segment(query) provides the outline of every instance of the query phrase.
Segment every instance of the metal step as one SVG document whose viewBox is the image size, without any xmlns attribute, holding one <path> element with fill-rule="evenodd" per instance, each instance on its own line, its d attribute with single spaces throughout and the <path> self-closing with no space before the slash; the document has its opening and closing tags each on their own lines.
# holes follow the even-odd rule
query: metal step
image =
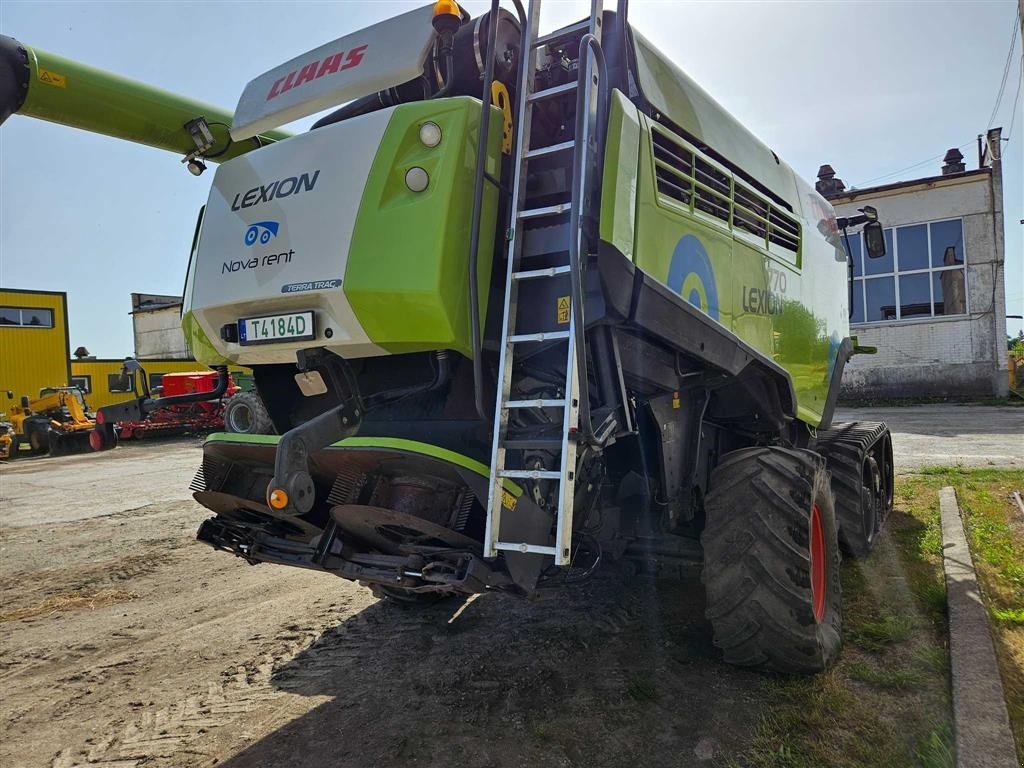
<svg viewBox="0 0 1024 768">
<path fill-rule="evenodd" d="M 562 440 L 555 438 L 511 438 L 505 440 L 501 445 L 508 450 L 560 450 L 562 446 Z"/>
<path fill-rule="evenodd" d="M 516 408 L 564 408 L 566 404 L 564 400 L 560 399 L 531 399 L 527 400 L 514 400 L 505 402 L 504 407 L 509 409 Z"/>
<path fill-rule="evenodd" d="M 499 542 L 495 542 L 494 549 L 505 551 L 511 551 L 527 553 L 553 555 L 557 556 L 558 552 L 556 547 L 537 545 L 533 545 L 525 543 Z"/>
<path fill-rule="evenodd" d="M 548 278 L 563 274 L 567 274 L 570 270 L 570 265 L 562 265 L 562 266 L 514 272 L 512 276 L 514 280 L 526 280 L 540 278 Z"/>
<path fill-rule="evenodd" d="M 520 210 L 517 214 L 518 219 L 527 219 L 562 214 L 570 211 L 572 206 L 571 201 L 550 206 L 546 206 L 537 208 Z"/>
<path fill-rule="evenodd" d="M 550 331 L 538 333 L 513 335 L 507 340 L 511 343 L 539 343 L 551 341 L 564 340 L 569 338 L 569 331 Z"/>
<path fill-rule="evenodd" d="M 535 148 L 527 152 L 525 156 L 528 159 L 533 159 L 547 155 L 550 155 L 573 149 L 575 146 L 575 140 L 571 140 L 556 144 Z"/>
<path fill-rule="evenodd" d="M 561 476 L 559 471 L 555 470 L 506 470 L 498 470 L 498 476 L 503 478 L 514 479 L 531 479 L 533 480 L 546 479 L 560 480 Z"/>
<path fill-rule="evenodd" d="M 562 29 L 536 38 L 532 45 L 533 48 L 538 48 L 555 41 L 569 37 L 575 34 L 584 33 L 589 30 L 589 20 L 584 20 Z"/>
<path fill-rule="evenodd" d="M 553 97 L 576 90 L 577 86 L 577 82 L 574 81 L 566 83 L 529 94 L 528 100 L 532 103 Z"/>
</svg>

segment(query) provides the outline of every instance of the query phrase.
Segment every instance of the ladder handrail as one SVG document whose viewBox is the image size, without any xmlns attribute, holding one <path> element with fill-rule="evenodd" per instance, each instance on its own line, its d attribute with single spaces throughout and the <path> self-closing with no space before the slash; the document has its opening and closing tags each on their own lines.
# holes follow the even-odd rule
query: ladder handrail
<svg viewBox="0 0 1024 768">
<path fill-rule="evenodd" d="M 483 377 L 478 275 L 479 244 L 483 196 L 483 186 L 486 176 L 486 158 L 491 108 L 491 90 L 493 83 L 496 39 L 500 0 L 492 0 L 488 18 L 488 52 L 483 82 L 480 128 L 477 148 L 471 231 L 469 262 L 467 274 L 470 305 L 470 329 L 474 386 L 474 401 L 478 416 L 486 422 L 490 417 L 484 408 Z M 519 19 L 521 28 L 520 51 L 529 55 L 529 34 L 525 13 L 520 0 L 513 0 Z M 452 79 L 454 72 L 447 75 Z"/>
<path fill-rule="evenodd" d="M 570 241 L 569 246 L 572 299 L 571 304 L 573 315 L 575 340 L 579 363 L 578 370 L 580 379 L 579 396 L 579 430 L 583 441 L 593 444 L 596 440 L 591 419 L 589 396 L 589 381 L 586 357 L 584 313 L 584 279 L 586 264 L 581 262 L 579 247 L 581 236 L 581 206 L 588 190 L 583 188 L 585 168 L 589 158 L 589 148 L 577 146 L 573 171 L 573 197 L 579 194 L 580 198 L 570 211 Z M 608 103 L 607 68 L 600 42 L 594 35 L 588 33 L 582 37 L 580 44 L 577 94 L 584 94 L 584 87 L 589 88 L 589 65 L 592 56 L 598 71 L 598 102 L 594 128 L 595 152 L 599 167 L 603 168 L 603 148 L 605 140 Z M 584 126 L 588 116 L 588 110 L 577 109 L 575 135 L 578 142 L 584 134 Z M 584 104 L 582 97 L 577 103 Z"/>
</svg>

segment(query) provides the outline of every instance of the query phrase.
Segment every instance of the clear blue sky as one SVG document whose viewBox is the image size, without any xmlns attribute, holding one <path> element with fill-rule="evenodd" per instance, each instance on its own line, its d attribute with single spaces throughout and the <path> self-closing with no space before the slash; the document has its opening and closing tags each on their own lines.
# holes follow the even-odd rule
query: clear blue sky
<svg viewBox="0 0 1024 768">
<path fill-rule="evenodd" d="M 631 21 L 810 182 L 823 162 L 832 164 L 848 185 L 859 185 L 932 157 L 932 161 L 883 181 L 937 174 L 945 149 L 963 144 L 969 167 L 976 167 L 975 136 L 987 128 L 1004 67 L 1016 13 L 1016 2 L 687 3 L 631 0 Z M 196 212 L 205 201 L 213 174 L 191 177 L 174 155 L 17 116 L 0 128 L 0 285 L 69 292 L 72 349 L 83 344 L 95 355 L 118 357 L 131 353 L 130 292 L 181 293 Z M 248 80 L 297 54 L 423 2 L 66 2 L 0 2 L 0 31 L 30 45 L 231 109 Z M 1024 275 L 1021 264 L 1024 197 L 1022 193 L 1024 121 L 1020 104 L 1011 140 L 1004 147 L 1008 314 L 1024 314 Z M 588 3 L 565 0 L 545 4 L 544 29 L 584 16 Z M 1020 78 L 1021 43 L 1018 39 L 997 124 L 1009 128 L 1010 108 Z M 464 3 L 475 16 L 488 4 L 477 1 Z"/>
</svg>

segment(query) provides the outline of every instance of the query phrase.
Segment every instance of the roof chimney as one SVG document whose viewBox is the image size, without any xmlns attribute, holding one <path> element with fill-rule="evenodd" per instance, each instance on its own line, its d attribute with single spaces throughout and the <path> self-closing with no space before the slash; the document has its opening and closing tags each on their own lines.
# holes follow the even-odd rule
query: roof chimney
<svg viewBox="0 0 1024 768">
<path fill-rule="evenodd" d="M 826 164 L 820 167 L 818 173 L 818 180 L 815 187 L 819 194 L 827 198 L 837 195 L 843 192 L 845 188 L 844 182 L 840 179 L 835 178 L 836 174 L 835 170 L 830 165 Z"/>
<path fill-rule="evenodd" d="M 966 171 L 966 166 L 963 160 L 963 156 L 958 148 L 951 148 L 946 153 L 944 159 L 944 163 L 942 167 L 942 175 L 948 175 L 962 173 Z"/>
</svg>

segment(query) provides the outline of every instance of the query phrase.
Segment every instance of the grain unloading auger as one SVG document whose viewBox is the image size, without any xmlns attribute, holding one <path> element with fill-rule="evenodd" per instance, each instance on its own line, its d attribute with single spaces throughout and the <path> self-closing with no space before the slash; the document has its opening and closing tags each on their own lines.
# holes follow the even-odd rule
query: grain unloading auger
<svg viewBox="0 0 1024 768">
<path fill-rule="evenodd" d="M 832 424 L 843 367 L 858 348 L 848 328 L 847 263 L 839 228 L 863 224 L 869 251 L 885 248 L 874 212 L 838 223 L 830 205 L 631 26 L 622 1 L 614 14 L 595 1 L 585 21 L 541 35 L 538 0 L 472 17 L 443 0 L 316 48 L 249 82 L 233 116 L 193 108 L 174 125 L 191 126 L 175 149 L 194 161 L 225 160 L 228 146 L 250 151 L 221 163 L 196 229 L 184 297 L 183 325 L 195 357 L 212 366 L 249 365 L 280 437 L 213 435 L 192 487 L 199 502 L 215 513 L 199 529 L 198 539 L 249 560 L 312 568 L 357 581 L 392 599 L 415 603 L 450 594 L 499 591 L 524 595 L 585 580 L 606 559 L 664 573 L 701 565 L 716 642 L 732 663 L 791 671 L 819 671 L 835 658 L 840 642 L 839 541 L 857 555 L 868 551 L 892 502 L 892 445 L 884 424 Z M 270 130 L 335 106 L 306 133 L 269 144 Z M 231 132 L 208 141 L 212 115 Z M 144 411 L 160 400 L 141 398 L 125 407 Z M 102 408 L 107 423 L 123 417 Z"/>
</svg>

